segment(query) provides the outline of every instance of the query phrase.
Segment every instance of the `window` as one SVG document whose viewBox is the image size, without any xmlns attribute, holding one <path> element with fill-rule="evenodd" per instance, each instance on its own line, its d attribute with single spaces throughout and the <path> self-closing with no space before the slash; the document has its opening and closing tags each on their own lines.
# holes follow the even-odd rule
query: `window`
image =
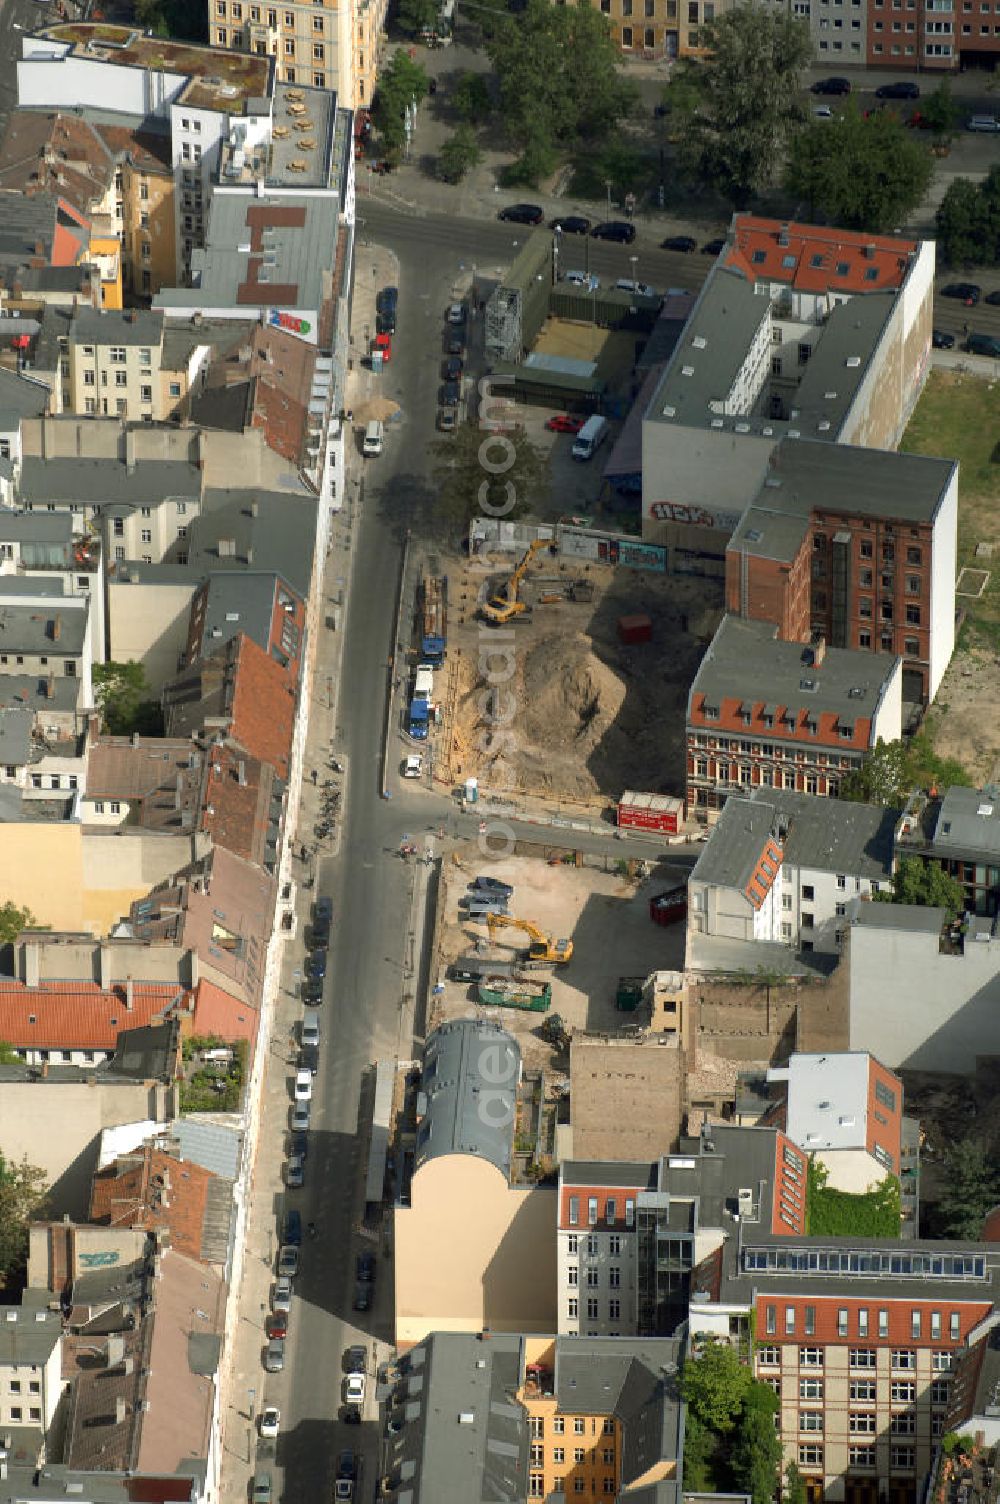
<svg viewBox="0 0 1000 1504">
<path fill-rule="evenodd" d="M 579 1224 L 579 1196 L 571 1196 L 569 1199 L 569 1222 L 571 1226 L 575 1226 Z"/>
<path fill-rule="evenodd" d="M 587 1268 L 586 1272 L 587 1276 L 586 1282 L 588 1288 L 597 1288 L 599 1283 L 599 1271 L 597 1267 Z"/>
<path fill-rule="evenodd" d="M 852 1467 L 874 1468 L 876 1460 L 875 1446 L 866 1445 L 849 1446 L 849 1462 Z"/>
<path fill-rule="evenodd" d="M 851 1402 L 875 1402 L 876 1396 L 876 1380 L 851 1380 L 849 1387 L 849 1398 Z"/>
<path fill-rule="evenodd" d="M 851 1414 L 849 1418 L 849 1429 L 852 1434 L 876 1435 L 877 1421 L 875 1412 L 860 1412 Z"/>
<path fill-rule="evenodd" d="M 814 1444 L 800 1444 L 798 1448 L 798 1462 L 801 1467 L 821 1467 L 823 1460 L 823 1446 Z"/>
<path fill-rule="evenodd" d="M 806 1305 L 804 1315 L 804 1327 L 806 1335 L 815 1335 L 815 1306 Z"/>
<path fill-rule="evenodd" d="M 948 1352 L 936 1351 L 931 1353 L 931 1366 L 933 1372 L 950 1372 L 952 1367 L 952 1354 Z"/>
<path fill-rule="evenodd" d="M 122 537 L 124 534 L 124 519 L 119 517 L 113 518 L 113 535 L 116 537 Z"/>
<path fill-rule="evenodd" d="M 565 1418 L 560 1415 L 556 1415 L 553 1420 L 553 1430 L 554 1434 L 564 1434 L 565 1428 Z"/>
<path fill-rule="evenodd" d="M 859 1337 L 867 1337 L 869 1334 L 869 1313 L 867 1308 L 862 1308 L 858 1310 L 858 1333 Z M 844 905 L 836 905 L 838 914 L 844 913 Z"/>
<path fill-rule="evenodd" d="M 109 352 L 109 359 L 112 364 L 121 364 L 126 362 L 126 352 L 124 347 L 110 347 Z"/>
<path fill-rule="evenodd" d="M 918 566 L 922 564 L 922 554 L 920 548 L 914 547 L 907 547 L 907 564 Z"/>
<path fill-rule="evenodd" d="M 803 1400 L 823 1400 L 823 1380 L 814 1378 L 802 1378 L 799 1382 L 799 1398 Z"/>
<path fill-rule="evenodd" d="M 179 398 L 181 395 L 181 384 L 178 382 L 169 382 L 169 395 L 174 398 Z"/>
<path fill-rule="evenodd" d="M 544 1475 L 535 1473 L 531 1473 L 529 1480 L 529 1497 L 534 1498 L 543 1498 L 545 1494 L 544 1479 Z"/>
<path fill-rule="evenodd" d="M 888 1336 L 889 1324 L 889 1314 L 887 1308 L 880 1308 L 878 1314 L 878 1333 L 879 1337 L 884 1339 Z"/>
<path fill-rule="evenodd" d="M 585 1430 L 585 1421 L 583 1417 L 574 1417 L 574 1433 L 580 1435 L 584 1434 Z"/>
<path fill-rule="evenodd" d="M 140 398 L 142 402 L 148 403 L 152 403 L 152 387 L 148 385 L 142 385 L 140 388 Z"/>
<path fill-rule="evenodd" d="M 863 1349 L 851 1349 L 849 1353 L 849 1363 L 851 1368 L 866 1369 L 874 1369 L 876 1365 L 876 1354 L 874 1349 L 861 1348 Z"/>
<path fill-rule="evenodd" d="M 635 1200 L 630 1198 L 625 1200 L 625 1224 L 627 1228 L 632 1228 L 635 1224 Z"/>
<path fill-rule="evenodd" d="M 911 1310 L 911 1337 L 914 1339 L 919 1339 L 921 1335 L 922 1321 L 922 1313 L 918 1308 Z"/>
<path fill-rule="evenodd" d="M 799 1355 L 800 1367 L 822 1368 L 824 1355 L 822 1348 L 810 1347 L 804 1347 L 799 1349 Z"/>
<path fill-rule="evenodd" d="M 768 1305 L 765 1309 L 765 1326 L 766 1334 L 773 1335 L 776 1333 L 776 1307 L 772 1305 Z"/>
<path fill-rule="evenodd" d="M 823 1431 L 823 1412 L 819 1410 L 809 1410 L 799 1412 L 799 1432 L 810 1432 L 817 1433 Z"/>
<path fill-rule="evenodd" d="M 621 1237 L 618 1235 L 611 1235 L 609 1239 L 609 1254 L 613 1256 L 618 1256 L 621 1252 Z"/>
<path fill-rule="evenodd" d="M 574 1449 L 574 1463 L 578 1464 L 583 1462 L 586 1454 L 584 1448 L 580 1447 Z"/>
<path fill-rule="evenodd" d="M 785 1311 L 785 1331 L 786 1335 L 794 1334 L 795 1330 L 796 1314 L 796 1310 L 794 1306 L 786 1306 Z"/>
<path fill-rule="evenodd" d="M 554 1447 L 552 1454 L 552 1460 L 554 1464 L 563 1464 L 565 1460 L 565 1453 L 563 1447 Z"/>
<path fill-rule="evenodd" d="M 892 1355 L 892 1369 L 903 1371 L 914 1371 L 916 1366 L 916 1355 L 914 1350 L 893 1350 Z"/>
<path fill-rule="evenodd" d="M 602 1459 L 605 1465 L 613 1466 L 615 1461 L 615 1452 L 613 1448 L 604 1448 L 602 1454 Z"/>
<path fill-rule="evenodd" d="M 532 1466 L 539 1467 L 543 1465 L 544 1459 L 544 1449 L 542 1445 L 532 1445 L 530 1451 L 530 1462 Z"/>
<path fill-rule="evenodd" d="M 767 1345 L 761 1347 L 758 1352 L 758 1361 L 761 1366 L 778 1366 L 780 1363 L 780 1348 L 775 1345 Z"/>
<path fill-rule="evenodd" d="M 578 1236 L 575 1234 L 570 1234 L 568 1238 L 568 1243 L 567 1250 L 569 1254 L 574 1255 L 578 1253 Z"/>
<path fill-rule="evenodd" d="M 837 1325 L 838 1337 L 846 1337 L 848 1334 L 848 1308 L 838 1308 Z"/>
<path fill-rule="evenodd" d="M 961 1328 L 960 1315 L 956 1312 L 951 1312 L 949 1319 L 949 1335 L 952 1340 L 959 1340 L 961 1336 Z"/>
<path fill-rule="evenodd" d="M 609 1320 L 616 1321 L 620 1319 L 621 1304 L 619 1299 L 611 1299 L 609 1302 Z"/>
<path fill-rule="evenodd" d="M 896 1402 L 912 1403 L 916 1396 L 916 1384 L 911 1381 L 892 1381 L 891 1386 L 891 1401 Z"/>
<path fill-rule="evenodd" d="M 598 1300 L 592 1297 L 587 1299 L 587 1313 L 588 1319 L 596 1320 L 598 1316 Z"/>
<path fill-rule="evenodd" d="M 605 1204 L 605 1220 L 608 1225 L 612 1225 L 615 1221 L 616 1217 L 616 1200 L 610 1197 Z"/>
<path fill-rule="evenodd" d="M 916 1424 L 915 1412 L 911 1409 L 897 1414 L 893 1414 L 891 1418 L 891 1435 L 911 1436 L 915 1434 Z"/>
<path fill-rule="evenodd" d="M 141 529 L 140 534 L 140 541 L 147 544 L 151 542 L 151 529 Z"/>
<path fill-rule="evenodd" d="M 621 1281 L 621 1271 L 620 1266 L 613 1266 L 609 1268 L 609 1287 L 613 1289 L 619 1288 Z"/>
<path fill-rule="evenodd" d="M 568 1266 L 567 1273 L 567 1281 L 569 1286 L 573 1288 L 578 1286 L 578 1266 Z"/>
<path fill-rule="evenodd" d="M 930 1395 L 931 1403 L 935 1405 L 945 1405 L 949 1402 L 950 1392 L 950 1384 L 948 1380 L 937 1379 L 932 1381 L 930 1388 Z"/>
<path fill-rule="evenodd" d="M 914 1447 L 904 1445 L 900 1446 L 894 1445 L 890 1449 L 890 1465 L 893 1470 L 906 1471 L 912 1471 L 914 1466 Z"/>
<path fill-rule="evenodd" d="M 588 1198 L 588 1225 L 595 1226 L 598 1220 L 598 1200 L 595 1196 Z"/>
</svg>

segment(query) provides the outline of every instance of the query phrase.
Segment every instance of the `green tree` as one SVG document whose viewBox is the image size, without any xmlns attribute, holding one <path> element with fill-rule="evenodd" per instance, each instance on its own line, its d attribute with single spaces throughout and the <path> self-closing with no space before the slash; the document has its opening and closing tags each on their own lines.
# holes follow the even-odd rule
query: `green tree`
<svg viewBox="0 0 1000 1504">
<path fill-rule="evenodd" d="M 740 7 L 701 27 L 698 40 L 710 53 L 703 61 L 684 61 L 676 66 L 677 79 L 667 94 L 678 102 L 678 119 L 686 118 L 686 127 L 680 134 L 680 161 L 688 176 L 720 193 L 737 207 L 745 207 L 760 190 L 768 186 L 794 127 L 801 119 L 800 91 L 803 71 L 812 54 L 807 25 L 784 14 L 773 16 L 750 7 Z"/>
<path fill-rule="evenodd" d="M 454 87 L 449 91 L 449 101 L 452 107 L 461 120 L 474 124 L 482 124 L 491 113 L 492 104 L 488 82 L 483 74 L 467 71 L 461 75 Z"/>
<path fill-rule="evenodd" d="M 805 1480 L 794 1462 L 789 1462 L 784 1472 L 783 1504 L 808 1504 L 808 1493 Z"/>
<path fill-rule="evenodd" d="M 1000 1174 L 981 1141 L 972 1138 L 957 1141 L 944 1156 L 943 1190 L 938 1204 L 945 1234 L 960 1239 L 978 1239 L 981 1235 L 984 1218 L 1000 1199 Z"/>
<path fill-rule="evenodd" d="M 944 76 L 935 91 L 922 102 L 920 114 L 938 139 L 954 131 L 958 120 L 958 110 L 952 94 L 950 80 Z"/>
<path fill-rule="evenodd" d="M 681 1392 L 690 1409 L 703 1425 L 722 1438 L 733 1431 L 753 1381 L 751 1370 L 742 1363 L 736 1351 L 727 1344 L 709 1339 L 698 1357 L 686 1360 L 681 1377 Z"/>
<path fill-rule="evenodd" d="M 433 29 L 439 14 L 439 0 L 399 0 L 397 19 L 402 28 L 414 34 L 424 30 Z"/>
<path fill-rule="evenodd" d="M 22 1063 L 21 1057 L 15 1049 L 5 1041 L 0 1040 L 0 1064 L 5 1065 L 16 1065 Z"/>
<path fill-rule="evenodd" d="M 380 77 L 374 118 L 386 156 L 391 160 L 397 160 L 402 153 L 406 139 L 405 119 L 407 110 L 413 102 L 419 103 L 427 93 L 428 79 L 424 68 L 408 57 L 404 50 L 396 50 Z"/>
<path fill-rule="evenodd" d="M 683 1493 L 714 1493 L 716 1488 L 713 1461 L 718 1440 L 714 1433 L 705 1426 L 694 1412 L 689 1409 L 685 1423 L 683 1463 Z"/>
<path fill-rule="evenodd" d="M 879 738 L 874 749 L 867 754 L 860 765 L 846 773 L 840 784 L 840 799 L 885 806 L 903 805 L 910 790 L 905 746 L 902 741 L 887 742 Z"/>
<path fill-rule="evenodd" d="M 207 44 L 208 38 L 205 5 L 199 0 L 136 0 L 136 18 L 144 29 L 148 29 L 156 36 L 164 39 L 173 38 Z"/>
<path fill-rule="evenodd" d="M 28 1238 L 28 1221 L 41 1211 L 47 1188 L 44 1171 L 23 1159 L 19 1164 L 8 1161 L 0 1152 L 0 1287 L 6 1287 L 23 1275 L 27 1260 Z"/>
<path fill-rule="evenodd" d="M 993 167 L 985 180 L 980 185 L 966 178 L 955 178 L 949 186 L 936 214 L 936 223 L 940 256 L 948 265 L 992 265 L 1000 258 L 1000 239 L 997 232 L 1000 225 L 1000 174 Z"/>
<path fill-rule="evenodd" d="M 492 434 L 487 427 L 470 422 L 460 425 L 454 435 L 434 442 L 429 446 L 433 464 L 433 481 L 437 492 L 436 519 L 448 529 L 464 529 L 472 517 L 480 515 L 497 516 L 506 522 L 526 515 L 547 484 L 546 462 L 540 451 L 528 440 L 522 427 L 505 427 L 502 433 Z M 507 469 L 497 473 L 497 467 L 512 461 Z"/>
<path fill-rule="evenodd" d="M 742 1409 L 730 1459 L 733 1478 L 739 1490 L 749 1494 L 754 1504 L 771 1504 L 779 1482 L 782 1447 L 780 1438 L 775 1429 L 774 1418 L 779 1408 L 778 1399 L 769 1386 L 755 1380 L 749 1387 Z"/>
<path fill-rule="evenodd" d="M 438 161 L 438 173 L 445 182 L 457 183 L 474 167 L 482 160 L 482 153 L 473 130 L 469 125 L 460 125 L 442 146 Z"/>
<path fill-rule="evenodd" d="M 520 181 L 527 181 L 527 163 L 540 164 L 581 139 L 605 141 L 635 104 L 637 90 L 620 74 L 618 53 L 606 17 L 588 6 L 553 6 L 546 0 L 528 0 L 523 10 L 495 21 L 485 45 L 496 75 L 501 111 L 509 137 L 522 153 Z"/>
<path fill-rule="evenodd" d="M 142 735 L 157 736 L 163 733 L 162 713 L 159 704 L 148 696 L 149 688 L 142 665 L 132 660 L 125 662 L 113 662 L 93 665 L 93 678 L 96 703 L 101 711 L 105 731 L 114 735 L 127 735 L 137 732 Z"/>
<path fill-rule="evenodd" d="M 10 945 L 24 928 L 49 928 L 46 926 L 39 926 L 31 910 L 26 907 L 20 907 L 8 900 L 0 906 L 0 946 Z"/>
<path fill-rule="evenodd" d="M 860 231 L 883 231 L 902 223 L 923 200 L 931 178 L 933 161 L 927 146 L 890 111 L 876 111 L 864 117 L 851 102 L 843 114 L 832 121 L 815 121 L 802 129 L 791 142 L 786 177 L 788 191 L 808 201 L 811 218 L 820 215 L 829 222 Z"/>
<path fill-rule="evenodd" d="M 950 875 L 936 862 L 925 862 L 916 857 L 902 857 L 893 876 L 891 893 L 883 891 L 873 896 L 878 900 L 885 902 L 944 908 L 952 918 L 965 908 L 965 894 L 961 883 Z"/>
</svg>

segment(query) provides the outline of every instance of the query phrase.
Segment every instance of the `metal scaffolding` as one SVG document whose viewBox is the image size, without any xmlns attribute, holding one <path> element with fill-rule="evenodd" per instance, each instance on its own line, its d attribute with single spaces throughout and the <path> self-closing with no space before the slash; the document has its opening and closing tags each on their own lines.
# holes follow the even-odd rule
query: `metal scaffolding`
<svg viewBox="0 0 1000 1504">
<path fill-rule="evenodd" d="M 523 347 L 522 336 L 522 294 L 519 288 L 502 285 L 495 289 L 487 304 L 485 330 L 485 348 L 487 357 L 495 361 L 520 362 Z"/>
</svg>

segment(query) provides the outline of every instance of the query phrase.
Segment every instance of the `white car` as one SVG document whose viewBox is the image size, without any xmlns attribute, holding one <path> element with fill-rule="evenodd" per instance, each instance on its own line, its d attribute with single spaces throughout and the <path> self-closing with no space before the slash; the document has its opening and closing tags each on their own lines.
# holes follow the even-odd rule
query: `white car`
<svg viewBox="0 0 1000 1504">
<path fill-rule="evenodd" d="M 464 304 L 456 302 L 448 306 L 447 315 L 447 321 L 449 325 L 457 326 L 465 323 L 466 314 Z"/>
<path fill-rule="evenodd" d="M 814 106 L 813 113 L 814 117 L 818 119 L 829 119 L 833 118 L 833 111 L 830 106 L 825 105 Z"/>
<path fill-rule="evenodd" d="M 413 754 L 406 757 L 402 772 L 404 778 L 420 778 L 422 775 L 422 757 L 418 754 Z"/>
<path fill-rule="evenodd" d="M 366 1392 L 366 1375 L 362 1373 L 352 1373 L 347 1376 L 346 1389 L 346 1402 L 363 1408 Z"/>
<path fill-rule="evenodd" d="M 277 1439 L 280 1428 L 280 1410 L 273 1406 L 267 1406 L 260 1414 L 260 1434 L 262 1438 Z"/>
<path fill-rule="evenodd" d="M 291 1310 L 292 1294 L 292 1279 L 287 1275 L 280 1275 L 274 1285 L 272 1295 L 272 1310 L 276 1313 L 288 1314 Z"/>
<path fill-rule="evenodd" d="M 353 1499 L 354 1489 L 354 1484 L 352 1479 L 337 1479 L 335 1483 L 335 1499 L 338 1504 L 348 1504 Z"/>
<path fill-rule="evenodd" d="M 294 1092 L 295 1100 L 301 1102 L 310 1101 L 312 1096 L 313 1080 L 311 1071 L 307 1068 L 302 1068 L 297 1070 L 294 1083 Z"/>
<path fill-rule="evenodd" d="M 600 286 L 599 278 L 595 275 L 587 272 L 576 270 L 571 270 L 564 273 L 563 279 L 566 283 L 592 292 L 598 290 Z"/>
</svg>

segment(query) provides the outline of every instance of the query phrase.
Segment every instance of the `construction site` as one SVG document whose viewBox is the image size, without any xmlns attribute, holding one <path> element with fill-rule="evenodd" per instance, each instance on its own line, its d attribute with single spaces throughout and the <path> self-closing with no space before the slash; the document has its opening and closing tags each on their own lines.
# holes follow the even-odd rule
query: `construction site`
<svg viewBox="0 0 1000 1504">
<path fill-rule="evenodd" d="M 685 711 L 689 686 L 721 616 L 722 582 L 698 577 L 669 577 L 611 565 L 555 557 L 544 546 L 530 553 L 519 576 L 511 554 L 449 559 L 450 626 L 446 705 L 437 776 L 455 783 L 476 776 L 483 789 L 603 807 L 626 787 L 683 795 Z M 498 736 L 488 693 L 496 667 L 490 652 L 510 654 L 512 673 L 503 681 L 503 700 L 510 713 Z"/>
</svg>

